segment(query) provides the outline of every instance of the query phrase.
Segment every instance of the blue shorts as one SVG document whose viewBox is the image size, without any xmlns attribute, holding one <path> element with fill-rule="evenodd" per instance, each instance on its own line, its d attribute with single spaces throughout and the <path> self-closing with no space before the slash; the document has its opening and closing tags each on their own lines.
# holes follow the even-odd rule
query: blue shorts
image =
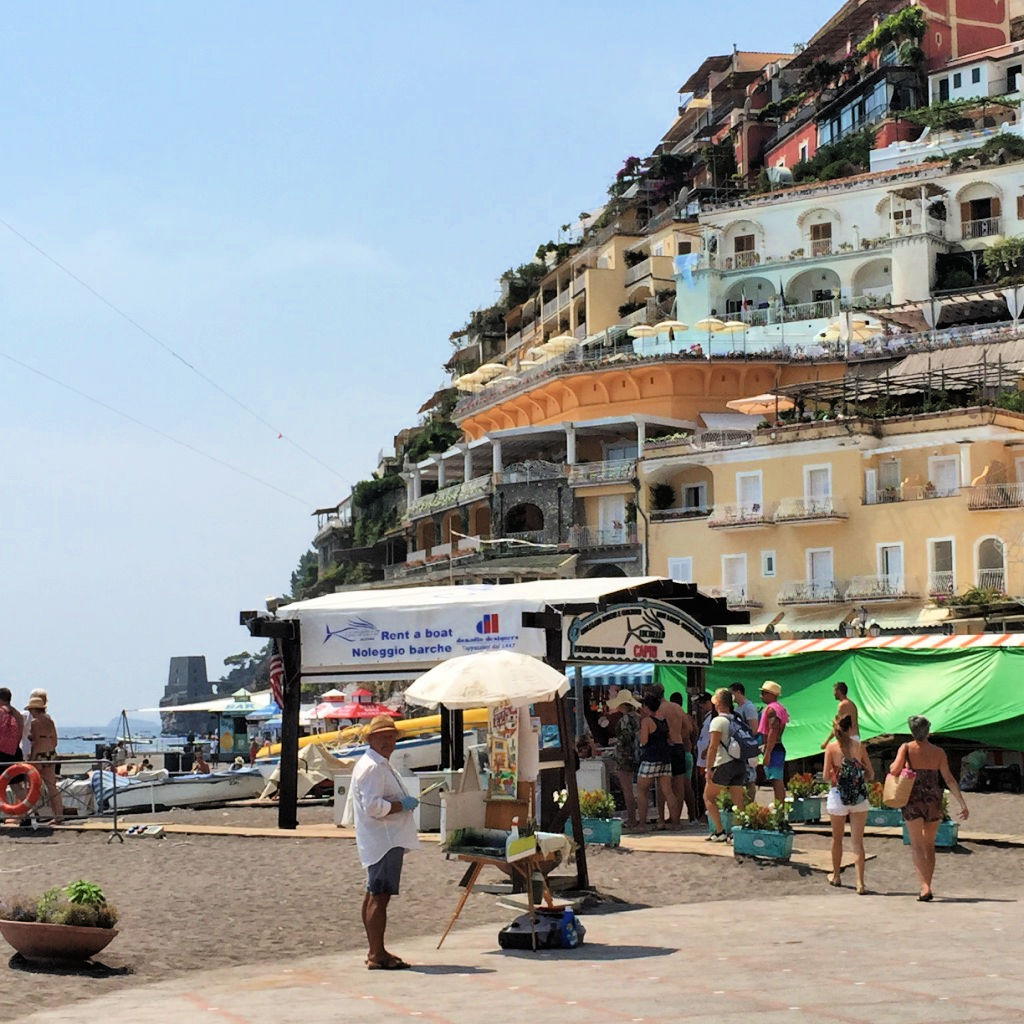
<svg viewBox="0 0 1024 1024">
<path fill-rule="evenodd" d="M 786 756 L 785 748 L 780 744 L 776 744 L 773 748 L 770 760 L 764 764 L 765 776 L 767 780 L 771 781 L 784 779 L 784 771 Z"/>
<path fill-rule="evenodd" d="M 367 868 L 367 878 L 366 891 L 372 895 L 398 895 L 405 849 L 401 847 L 396 847 L 389 850 L 379 861 Z"/>
</svg>

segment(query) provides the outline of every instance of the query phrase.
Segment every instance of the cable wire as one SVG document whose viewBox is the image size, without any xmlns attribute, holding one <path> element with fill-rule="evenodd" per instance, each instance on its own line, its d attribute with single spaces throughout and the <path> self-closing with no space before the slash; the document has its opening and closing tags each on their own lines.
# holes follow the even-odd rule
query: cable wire
<svg viewBox="0 0 1024 1024">
<path fill-rule="evenodd" d="M 308 509 L 311 503 L 288 492 L 274 484 L 227 462 L 189 443 L 163 431 L 75 387 L 1 350 L 0 356 L 12 363 L 96 405 L 181 447 L 298 503 Z"/>
<path fill-rule="evenodd" d="M 337 470 L 281 431 L 258 412 L 227 390 L 140 323 L 54 257 L 0 216 L 0 224 L 16 237 L 73 280 L 116 314 L 213 388 L 274 433 L 278 439 L 283 441 L 346 483 L 346 477 Z"/>
</svg>

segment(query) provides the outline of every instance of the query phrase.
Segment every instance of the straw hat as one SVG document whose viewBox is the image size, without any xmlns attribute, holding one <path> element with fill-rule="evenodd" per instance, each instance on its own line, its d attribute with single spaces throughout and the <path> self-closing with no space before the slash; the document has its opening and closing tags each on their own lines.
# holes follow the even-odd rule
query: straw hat
<svg viewBox="0 0 1024 1024">
<path fill-rule="evenodd" d="M 32 696 L 25 707 L 26 710 L 32 710 L 34 709 L 45 710 L 47 706 L 47 701 L 45 695 L 41 696 L 36 695 Z"/>
<path fill-rule="evenodd" d="M 617 710 L 625 704 L 634 709 L 639 709 L 641 705 L 629 690 L 621 690 L 608 703 L 609 710 Z"/>
<path fill-rule="evenodd" d="M 379 715 L 372 718 L 365 732 L 366 737 L 381 733 L 398 731 L 392 719 L 386 715 Z"/>
<path fill-rule="evenodd" d="M 765 680 L 761 687 L 761 692 L 767 692 L 772 694 L 775 698 L 779 698 L 782 693 L 782 687 L 777 682 L 770 680 Z"/>
</svg>

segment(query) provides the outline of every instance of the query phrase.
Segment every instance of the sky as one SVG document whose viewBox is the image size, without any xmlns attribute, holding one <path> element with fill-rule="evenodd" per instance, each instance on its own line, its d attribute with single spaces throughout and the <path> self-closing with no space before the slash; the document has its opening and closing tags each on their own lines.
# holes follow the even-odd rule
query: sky
<svg viewBox="0 0 1024 1024">
<path fill-rule="evenodd" d="M 289 589 L 289 576 L 315 534 L 314 508 L 335 504 L 376 468 L 378 457 L 444 379 L 450 333 L 498 296 L 498 279 L 585 210 L 597 208 L 627 155 L 647 155 L 673 120 L 678 88 L 705 56 L 733 48 L 786 51 L 810 37 L 839 1 L 622 3 L 593 0 L 405 3 L 137 3 L 12 5 L 0 33 L 0 576 L 13 602 L 3 616 L 0 679 L 21 702 L 33 687 L 45 687 L 56 722 L 105 722 L 120 711 L 158 703 L 172 656 L 205 655 L 211 680 L 222 675 L 224 657 L 254 647 L 237 614 Z"/>
</svg>

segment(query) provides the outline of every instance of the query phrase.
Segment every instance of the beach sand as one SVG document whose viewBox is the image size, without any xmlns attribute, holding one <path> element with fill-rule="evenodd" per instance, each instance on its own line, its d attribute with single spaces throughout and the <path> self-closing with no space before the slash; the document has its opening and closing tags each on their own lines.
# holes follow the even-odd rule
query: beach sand
<svg viewBox="0 0 1024 1024">
<path fill-rule="evenodd" d="M 352 840 L 202 836 L 171 834 L 165 839 L 134 839 L 108 843 L 107 833 L 64 830 L 24 831 L 0 828 L 0 897 L 33 893 L 83 877 L 100 885 L 120 910 L 119 935 L 95 960 L 110 972 L 30 974 L 3 961 L 4 984 L 0 985 L 0 1020 L 12 1020 L 43 1008 L 43 998 L 59 1005 L 173 977 L 193 970 L 336 953 L 339 971 L 363 970 L 364 937 L 358 917 L 364 877 Z M 826 889 L 825 875 L 794 866 L 717 858 L 587 847 L 591 885 L 610 898 L 601 911 L 614 910 L 616 900 L 628 906 L 661 906 L 749 896 L 780 898 Z M 448 861 L 432 842 L 407 858 L 402 893 L 392 903 L 387 945 L 401 954 L 404 936 L 440 935 L 458 900 L 465 863 Z M 871 896 L 855 896 L 851 868 L 833 898 L 862 902 L 865 925 L 884 935 L 886 915 L 896 913 L 918 893 L 908 848 L 895 838 L 869 838 L 867 876 Z M 996 895 L 1019 884 L 1021 848 L 970 842 L 938 857 L 935 881 L 936 896 Z M 1024 834 L 1024 797 L 1007 794 L 968 794 L 971 830 Z M 273 806 L 174 811 L 126 820 L 276 827 L 277 810 Z M 492 923 L 496 932 L 516 914 L 499 906 L 493 894 L 473 893 L 455 928 Z M 331 806 L 300 807 L 300 823 L 333 822 Z M 808 849 L 828 849 L 827 836 L 803 835 L 799 843 Z M 484 873 L 480 882 L 504 880 L 502 875 Z"/>
</svg>

